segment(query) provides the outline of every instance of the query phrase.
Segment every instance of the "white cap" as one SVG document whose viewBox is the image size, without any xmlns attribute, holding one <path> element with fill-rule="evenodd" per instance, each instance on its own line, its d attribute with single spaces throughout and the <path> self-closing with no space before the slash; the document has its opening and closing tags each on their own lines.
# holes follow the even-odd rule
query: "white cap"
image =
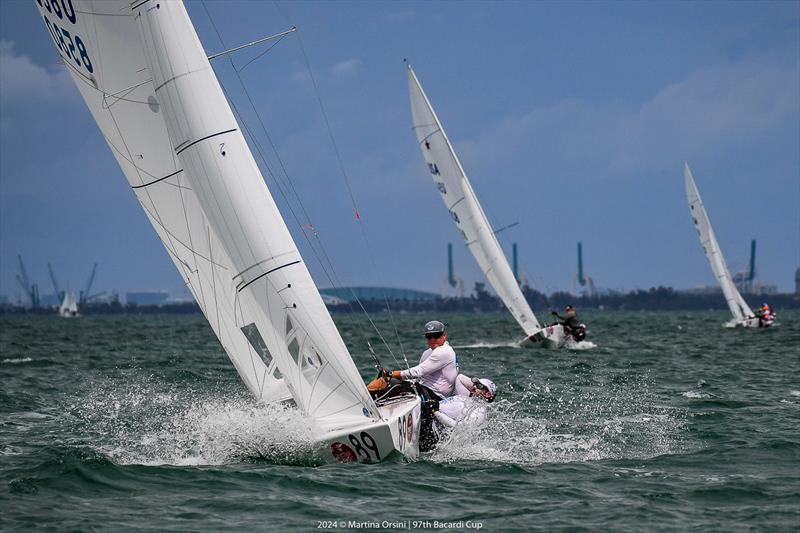
<svg viewBox="0 0 800 533">
<path fill-rule="evenodd" d="M 491 393 L 492 397 L 496 396 L 496 386 L 493 381 L 487 378 L 472 378 L 472 383 L 480 383 Z"/>
</svg>

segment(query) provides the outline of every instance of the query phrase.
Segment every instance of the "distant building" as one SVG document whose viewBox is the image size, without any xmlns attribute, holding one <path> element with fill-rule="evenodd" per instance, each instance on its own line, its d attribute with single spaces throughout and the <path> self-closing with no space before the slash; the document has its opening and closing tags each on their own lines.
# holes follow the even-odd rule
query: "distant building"
<svg viewBox="0 0 800 533">
<path fill-rule="evenodd" d="M 800 267 L 798 267 L 795 274 L 795 294 L 800 295 Z"/>
<path fill-rule="evenodd" d="M 773 295 L 778 293 L 777 286 L 758 282 L 754 282 L 751 286 L 751 290 L 750 294 L 757 295 Z"/>
<path fill-rule="evenodd" d="M 695 295 L 708 295 L 713 294 L 722 293 L 722 289 L 717 285 L 712 286 L 697 286 L 692 288 L 680 290 L 676 292 Z"/>
<path fill-rule="evenodd" d="M 168 296 L 168 291 L 161 289 L 153 289 L 149 290 L 145 290 L 126 292 L 126 303 L 129 305 L 163 305 L 167 302 Z"/>
<path fill-rule="evenodd" d="M 335 298 L 344 302 L 351 302 L 356 301 L 356 298 L 363 301 L 372 300 L 434 300 L 439 297 L 437 294 L 428 292 L 409 289 L 382 287 L 340 287 L 338 288 L 332 288 L 320 289 L 323 300 Z"/>
</svg>

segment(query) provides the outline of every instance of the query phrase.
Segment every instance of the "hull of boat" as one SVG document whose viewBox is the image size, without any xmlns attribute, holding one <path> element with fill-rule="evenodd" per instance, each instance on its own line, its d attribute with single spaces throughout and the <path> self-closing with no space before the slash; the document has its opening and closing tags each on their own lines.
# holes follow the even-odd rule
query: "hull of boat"
<svg viewBox="0 0 800 533">
<path fill-rule="evenodd" d="M 770 320 L 762 322 L 758 318 L 755 317 L 751 318 L 747 318 L 740 320 L 733 319 L 725 324 L 725 328 L 766 328 L 775 326 L 774 320 Z"/>
<path fill-rule="evenodd" d="M 356 425 L 335 429 L 331 428 L 320 440 L 324 460 L 334 462 L 379 463 L 396 452 L 408 458 L 413 459 L 419 456 L 419 435 L 421 410 L 419 397 L 414 397 L 378 408 L 383 420 L 376 422 L 370 421 L 362 425 Z"/>
</svg>

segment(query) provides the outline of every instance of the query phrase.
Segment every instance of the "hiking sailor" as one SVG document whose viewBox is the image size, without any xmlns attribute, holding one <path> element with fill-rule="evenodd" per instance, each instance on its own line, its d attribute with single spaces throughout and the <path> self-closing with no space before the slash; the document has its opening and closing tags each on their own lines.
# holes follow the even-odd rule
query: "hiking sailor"
<svg viewBox="0 0 800 533">
<path fill-rule="evenodd" d="M 465 423 L 476 426 L 483 425 L 486 421 L 486 409 L 483 401 L 490 403 L 496 398 L 496 386 L 492 381 L 486 378 L 469 378 L 461 374 L 458 378 L 457 386 L 461 385 L 462 377 L 470 382 L 467 395 L 458 395 L 446 398 L 439 402 L 439 407 L 434 413 L 435 420 L 444 427 L 451 428 L 461 423 Z"/>
<path fill-rule="evenodd" d="M 766 327 L 771 326 L 775 319 L 775 314 L 771 310 L 767 303 L 765 303 L 756 311 L 755 315 L 759 320 L 759 327 Z"/>
<path fill-rule="evenodd" d="M 551 314 L 557 318 L 557 322 L 564 327 L 565 333 L 570 334 L 578 328 L 579 324 L 576 313 L 572 305 L 566 305 L 565 308 L 566 315 L 564 318 L 555 311 L 551 311 Z"/>
</svg>

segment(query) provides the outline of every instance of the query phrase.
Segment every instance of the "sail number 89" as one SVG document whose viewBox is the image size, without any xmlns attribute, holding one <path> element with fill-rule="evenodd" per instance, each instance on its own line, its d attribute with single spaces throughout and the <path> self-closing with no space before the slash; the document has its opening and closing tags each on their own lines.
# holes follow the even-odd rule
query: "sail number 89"
<svg viewBox="0 0 800 533">
<path fill-rule="evenodd" d="M 359 436 L 352 434 L 348 434 L 348 439 L 359 456 L 361 458 L 365 461 L 380 461 L 380 456 L 378 448 L 374 440 L 370 434 L 366 432 L 361 432 Z"/>
</svg>

